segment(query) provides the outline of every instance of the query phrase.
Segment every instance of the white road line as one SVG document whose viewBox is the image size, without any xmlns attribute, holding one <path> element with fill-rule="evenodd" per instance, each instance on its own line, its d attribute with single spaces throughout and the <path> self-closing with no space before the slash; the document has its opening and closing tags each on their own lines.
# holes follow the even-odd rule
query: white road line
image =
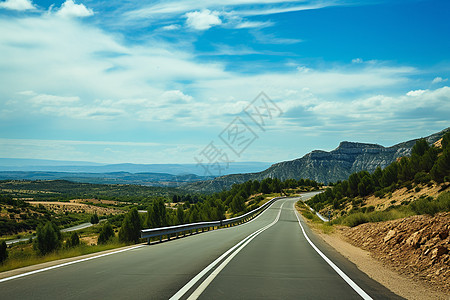
<svg viewBox="0 0 450 300">
<path fill-rule="evenodd" d="M 263 229 L 261 228 L 256 231 L 252 233 L 242 240 L 237 244 L 228 250 L 215 260 L 209 265 L 205 268 L 193 278 L 175 294 L 169 299 L 171 300 L 177 300 L 179 299 L 186 293 L 204 276 L 221 261 L 236 249 L 257 234 Z M 263 213 L 269 209 L 273 204 L 266 209 Z M 279 214 L 281 213 L 281 209 L 283 205 L 280 207 L 280 211 Z"/>
<path fill-rule="evenodd" d="M 147 245 L 139 245 L 125 249 L 120 250 L 99 255 L 74 261 L 69 262 L 49 267 L 32 271 L 25 273 L 1 279 L 0 278 L 0 283 L 19 278 L 46 271 L 66 266 L 90 260 L 95 259 L 106 256 L 123 252 L 128 251 L 145 246 Z"/>
<path fill-rule="evenodd" d="M 272 226 L 278 222 L 284 203 L 283 203 L 280 208 L 279 212 L 276 219 L 270 224 L 256 231 L 254 235 L 250 238 L 241 246 L 235 251 L 218 267 L 211 273 L 193 293 L 189 296 L 188 300 L 194 300 L 198 298 L 214 279 L 225 267 L 238 253 L 256 237 L 261 233 Z"/>
<path fill-rule="evenodd" d="M 317 253 L 328 263 L 349 286 L 354 290 L 365 300 L 372 300 L 372 298 L 341 270 L 327 257 L 314 245 L 307 235 L 302 225 L 300 220 L 298 211 L 295 208 L 295 201 L 294 203 L 294 210 L 299 224 L 301 228 L 303 234 L 308 242 Z"/>
</svg>

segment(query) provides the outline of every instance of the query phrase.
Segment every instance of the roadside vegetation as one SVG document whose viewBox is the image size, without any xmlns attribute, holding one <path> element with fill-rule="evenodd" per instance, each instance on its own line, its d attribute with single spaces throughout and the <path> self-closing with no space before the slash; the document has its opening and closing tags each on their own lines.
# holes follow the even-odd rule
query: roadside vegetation
<svg viewBox="0 0 450 300">
<path fill-rule="evenodd" d="M 426 214 L 433 215 L 439 212 L 450 212 L 450 194 L 447 190 L 450 185 L 450 133 L 446 133 L 441 141 L 441 147 L 429 146 L 425 139 L 418 140 L 414 146 L 410 157 L 404 157 L 397 161 L 392 163 L 384 169 L 378 168 L 371 175 L 367 170 L 351 174 L 348 179 L 333 185 L 306 202 L 309 206 L 325 215 L 330 212 L 333 217 L 331 224 L 341 224 L 353 227 L 363 223 L 386 221 L 410 216 L 418 214 Z M 409 198 L 398 203 L 392 194 L 403 189 Z M 422 190 L 431 189 L 433 186 L 437 190 L 436 197 L 429 196 L 425 193 L 415 197 Z M 378 206 L 370 205 L 368 199 L 377 199 Z"/>
<path fill-rule="evenodd" d="M 0 246 L 0 271 L 8 270 L 53 260 L 98 252 L 141 242 L 140 230 L 144 228 L 153 228 L 197 222 L 219 220 L 243 214 L 258 207 L 274 197 L 284 195 L 293 195 L 300 192 L 320 189 L 321 184 L 307 179 L 281 181 L 269 178 L 261 181 L 251 181 L 234 185 L 230 190 L 212 194 L 191 194 L 178 190 L 163 196 L 140 194 L 143 190 L 136 188 L 141 192 L 121 198 L 113 186 L 103 187 L 96 185 L 88 186 L 87 190 L 91 192 L 96 189 L 102 191 L 109 190 L 116 196 L 106 195 L 107 201 L 98 197 L 84 200 L 82 196 L 93 197 L 92 193 L 81 194 L 81 190 L 77 188 L 72 196 L 67 187 L 73 185 L 69 182 L 57 181 L 54 189 L 49 189 L 55 182 L 19 182 L 0 185 L 2 189 L 1 201 L 3 214 L 0 218 L 2 238 L 30 238 L 26 241 L 17 243 L 8 247 L 1 241 Z M 72 213 L 61 209 L 60 205 L 31 205 L 33 198 L 27 198 L 39 194 L 39 201 L 45 201 L 44 194 L 48 194 L 51 201 L 66 202 L 70 201 L 87 205 L 120 209 L 124 213 L 100 215 L 96 213 L 91 214 L 81 211 Z M 69 224 L 79 224 L 79 222 L 91 222 L 94 226 L 74 232 L 63 233 L 59 230 Z M 30 218 L 18 218 L 25 213 L 33 214 L 33 221 L 27 222 Z M 13 218 L 5 214 L 8 210 L 16 210 Z M 129 191 L 129 187 L 118 186 L 120 190 Z M 65 194 L 62 198 L 56 197 L 58 193 Z M 15 185 L 17 189 L 10 189 L 11 185 Z M 24 190 L 26 185 L 30 190 Z"/>
</svg>

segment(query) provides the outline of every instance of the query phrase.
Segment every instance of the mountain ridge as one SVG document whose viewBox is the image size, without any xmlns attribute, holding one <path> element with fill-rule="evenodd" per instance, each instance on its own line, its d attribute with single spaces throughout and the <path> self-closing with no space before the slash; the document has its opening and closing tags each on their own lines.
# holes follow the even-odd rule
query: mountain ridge
<svg viewBox="0 0 450 300">
<path fill-rule="evenodd" d="M 231 187 L 231 185 L 244 182 L 248 180 L 261 180 L 265 178 L 277 178 L 284 180 L 291 178 L 297 179 L 306 178 L 325 183 L 334 182 L 341 180 L 347 179 L 349 175 L 355 172 L 366 170 L 372 173 L 379 165 L 382 169 L 399 158 L 405 156 L 410 156 L 412 148 L 419 138 L 402 142 L 389 147 L 385 147 L 378 144 L 342 141 L 336 149 L 330 151 L 318 150 L 314 150 L 300 158 L 288 161 L 279 162 L 274 164 L 264 171 L 254 173 L 232 174 L 219 177 L 210 180 L 191 183 L 184 187 L 189 190 L 204 192 L 213 192 L 222 190 Z M 439 140 L 450 128 L 447 128 L 424 138 L 431 144 Z"/>
</svg>

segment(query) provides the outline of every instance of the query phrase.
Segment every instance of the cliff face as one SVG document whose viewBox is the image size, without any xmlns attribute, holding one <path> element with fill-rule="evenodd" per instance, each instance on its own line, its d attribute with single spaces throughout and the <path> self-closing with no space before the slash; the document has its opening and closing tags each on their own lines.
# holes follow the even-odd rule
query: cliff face
<svg viewBox="0 0 450 300">
<path fill-rule="evenodd" d="M 229 188 L 232 184 L 244 182 L 248 180 L 261 180 L 265 178 L 277 178 L 284 180 L 291 178 L 297 179 L 304 178 L 312 179 L 322 183 L 334 182 L 347 179 L 350 174 L 363 170 L 373 172 L 379 165 L 382 169 L 399 158 L 405 156 L 410 156 L 412 148 L 417 140 L 416 139 L 388 147 L 384 147 L 377 144 L 371 144 L 350 142 L 344 141 L 335 149 L 329 152 L 318 150 L 312 151 L 301 158 L 290 161 L 277 163 L 265 170 L 258 173 L 236 174 L 219 177 L 209 181 L 194 183 L 186 187 L 190 190 L 203 191 L 219 191 L 225 188 Z M 439 140 L 450 128 L 449 128 L 425 138 L 431 144 Z"/>
</svg>

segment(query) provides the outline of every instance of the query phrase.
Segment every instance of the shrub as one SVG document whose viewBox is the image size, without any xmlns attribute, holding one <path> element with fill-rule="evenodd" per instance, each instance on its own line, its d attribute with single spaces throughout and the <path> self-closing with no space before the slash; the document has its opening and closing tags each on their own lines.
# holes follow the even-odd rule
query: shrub
<svg viewBox="0 0 450 300">
<path fill-rule="evenodd" d="M 111 238 L 115 236 L 112 226 L 108 223 L 106 223 L 102 228 L 99 235 L 98 240 L 98 244 L 106 244 Z"/>
<path fill-rule="evenodd" d="M 8 256 L 7 245 L 5 241 L 2 241 L 0 244 L 0 264 L 1 264 L 6 260 Z"/>
<path fill-rule="evenodd" d="M 422 183 L 425 184 L 429 183 L 431 179 L 431 176 L 428 174 L 424 172 L 418 172 L 414 177 L 414 182 L 418 184 Z"/>
<path fill-rule="evenodd" d="M 80 240 L 78 234 L 75 232 L 73 232 L 70 237 L 66 242 L 66 246 L 69 247 L 75 247 L 79 245 L 80 244 Z"/>
<path fill-rule="evenodd" d="M 91 217 L 90 222 L 92 224 L 97 224 L 99 223 L 99 219 L 97 214 L 95 214 Z"/>
<path fill-rule="evenodd" d="M 61 235 L 59 230 L 55 224 L 49 221 L 43 227 L 42 225 L 37 228 L 37 232 L 36 245 L 38 251 L 43 255 L 47 254 L 55 250 L 59 247 L 60 243 Z"/>
<path fill-rule="evenodd" d="M 420 198 L 410 204 L 410 207 L 415 213 L 420 214 L 424 214 L 433 215 L 439 211 L 438 203 L 437 201 L 433 201 L 432 198 L 428 197 L 429 198 Z"/>
<path fill-rule="evenodd" d="M 355 213 L 348 216 L 344 219 L 343 224 L 352 227 L 354 227 L 361 224 L 369 222 L 369 219 L 367 215 L 363 213 L 359 212 L 357 213 Z"/>
</svg>

